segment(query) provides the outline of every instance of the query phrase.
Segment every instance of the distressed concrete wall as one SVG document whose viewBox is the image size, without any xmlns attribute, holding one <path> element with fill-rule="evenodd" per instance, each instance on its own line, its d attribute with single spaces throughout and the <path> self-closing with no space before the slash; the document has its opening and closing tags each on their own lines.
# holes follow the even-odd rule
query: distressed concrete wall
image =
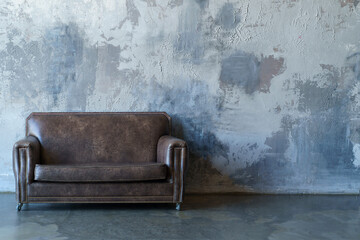
<svg viewBox="0 0 360 240">
<path fill-rule="evenodd" d="M 360 188 L 360 5 L 358 0 L 288 0 L 256 1 L 161 0 L 45 1 L 4 1 L 0 2 L 0 191 L 14 191 L 11 157 L 12 144 L 24 135 L 24 119 L 33 111 L 166 111 L 174 118 L 175 135 L 189 141 L 191 156 L 187 178 L 187 190 L 193 192 L 243 191 L 296 193 L 301 192 L 337 192 L 358 193 Z"/>
</svg>

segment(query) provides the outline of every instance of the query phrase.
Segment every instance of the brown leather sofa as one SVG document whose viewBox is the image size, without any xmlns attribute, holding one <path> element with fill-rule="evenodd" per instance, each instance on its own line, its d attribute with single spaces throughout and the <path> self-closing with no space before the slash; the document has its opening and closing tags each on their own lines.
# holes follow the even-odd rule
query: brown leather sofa
<svg viewBox="0 0 360 240">
<path fill-rule="evenodd" d="M 171 136 L 171 119 L 165 112 L 152 113 L 33 113 L 26 119 L 26 137 L 15 144 L 13 150 L 13 166 L 16 182 L 17 208 L 20 212 L 23 203 L 153 203 L 176 203 L 176 207 L 179 211 L 184 195 L 184 173 L 188 156 L 188 152 L 186 142 Z"/>
</svg>

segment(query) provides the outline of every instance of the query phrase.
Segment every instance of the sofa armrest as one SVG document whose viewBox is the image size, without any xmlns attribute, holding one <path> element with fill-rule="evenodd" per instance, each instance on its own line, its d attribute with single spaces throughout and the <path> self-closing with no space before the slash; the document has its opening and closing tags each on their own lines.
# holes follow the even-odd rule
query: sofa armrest
<svg viewBox="0 0 360 240">
<path fill-rule="evenodd" d="M 180 139 L 170 136 L 166 135 L 161 137 L 158 142 L 157 149 L 157 162 L 165 163 L 169 167 L 169 171 L 168 178 L 174 185 L 174 202 L 182 202 L 184 193 L 184 179 L 185 173 L 188 157 L 188 148 L 186 142 Z"/>
<path fill-rule="evenodd" d="M 16 191 L 17 201 L 22 203 L 27 202 L 27 185 L 33 182 L 34 178 L 34 172 L 35 164 L 40 162 L 39 156 L 40 152 L 40 144 L 37 138 L 33 136 L 28 136 L 23 139 L 15 143 L 13 149 L 13 169 L 15 177 L 16 187 Z"/>
</svg>

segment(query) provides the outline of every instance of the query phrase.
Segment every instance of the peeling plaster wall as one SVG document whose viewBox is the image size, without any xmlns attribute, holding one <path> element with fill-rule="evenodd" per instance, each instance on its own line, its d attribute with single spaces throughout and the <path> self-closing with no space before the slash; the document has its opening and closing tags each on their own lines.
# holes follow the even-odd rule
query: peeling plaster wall
<svg viewBox="0 0 360 240">
<path fill-rule="evenodd" d="M 186 186 L 188 192 L 231 192 L 242 191 L 284 193 L 360 193 L 360 5 L 358 0 L 293 0 L 251 1 L 169 0 L 43 1 L 39 0 L 15 1 L 3 0 L 0 4 L 0 148 L 0 191 L 14 191 L 11 152 L 13 143 L 24 136 L 24 120 L 32 111 L 167 111 L 173 118 L 175 135 L 188 141 L 191 150 Z"/>
</svg>

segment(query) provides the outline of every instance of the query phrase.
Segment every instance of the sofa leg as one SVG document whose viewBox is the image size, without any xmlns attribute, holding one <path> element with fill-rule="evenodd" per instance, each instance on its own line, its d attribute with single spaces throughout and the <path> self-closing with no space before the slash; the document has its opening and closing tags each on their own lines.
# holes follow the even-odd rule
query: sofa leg
<svg viewBox="0 0 360 240">
<path fill-rule="evenodd" d="M 21 211 L 22 205 L 23 207 L 23 203 L 18 203 L 16 207 L 17 211 Z"/>
<path fill-rule="evenodd" d="M 181 203 L 176 203 L 176 209 L 177 211 L 181 211 Z"/>
</svg>

